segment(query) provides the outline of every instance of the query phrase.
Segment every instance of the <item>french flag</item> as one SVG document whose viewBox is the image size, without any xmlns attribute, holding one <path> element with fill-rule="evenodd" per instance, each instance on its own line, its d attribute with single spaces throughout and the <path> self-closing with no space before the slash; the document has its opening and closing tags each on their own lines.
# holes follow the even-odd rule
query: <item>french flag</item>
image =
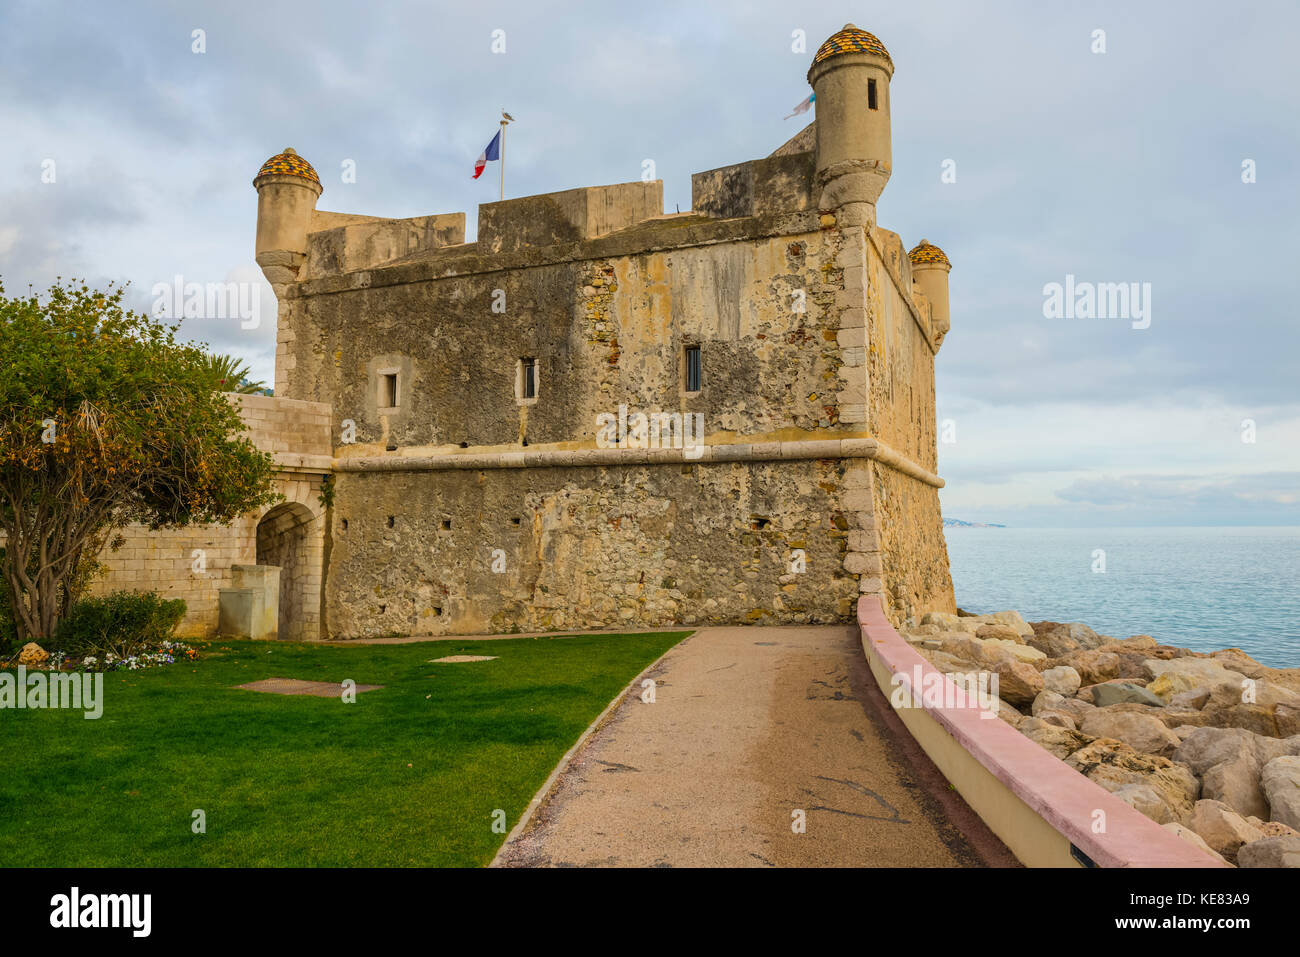
<svg viewBox="0 0 1300 957">
<path fill-rule="evenodd" d="M 489 143 L 485 149 L 475 161 L 474 168 L 473 178 L 476 179 L 481 175 L 485 168 L 487 162 L 492 161 L 496 161 L 500 159 L 500 143 L 501 133 L 500 129 Z"/>
</svg>

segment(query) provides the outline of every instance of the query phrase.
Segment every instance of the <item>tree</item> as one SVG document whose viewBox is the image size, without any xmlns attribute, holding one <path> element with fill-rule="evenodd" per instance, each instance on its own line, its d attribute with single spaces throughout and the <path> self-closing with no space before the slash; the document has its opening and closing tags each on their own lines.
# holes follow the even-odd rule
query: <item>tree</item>
<svg viewBox="0 0 1300 957">
<path fill-rule="evenodd" d="M 208 354 L 205 358 L 207 372 L 212 390 L 220 392 L 232 392 L 242 394 L 255 394 L 264 392 L 266 387 L 263 382 L 254 382 L 249 379 L 249 369 L 246 363 L 232 356 Z"/>
<path fill-rule="evenodd" d="M 154 529 L 229 522 L 247 512 L 279 500 L 273 486 L 274 460 L 241 435 L 245 428 L 231 399 L 212 389 L 204 349 L 175 341 L 176 328 L 122 308 L 124 287 L 91 288 L 83 282 L 58 280 L 43 297 L 6 298 L 0 285 L 0 353 L 6 364 L 0 379 L 0 529 L 7 539 L 0 567 L 21 641 L 49 636 L 87 583 L 79 572 L 115 530 L 135 521 Z"/>
</svg>

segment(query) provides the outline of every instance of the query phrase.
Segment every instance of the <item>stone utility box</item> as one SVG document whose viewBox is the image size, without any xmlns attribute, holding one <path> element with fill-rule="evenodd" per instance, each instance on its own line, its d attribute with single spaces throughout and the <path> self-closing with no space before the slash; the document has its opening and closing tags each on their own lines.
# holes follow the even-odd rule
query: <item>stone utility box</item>
<svg viewBox="0 0 1300 957">
<path fill-rule="evenodd" d="M 233 577 L 233 587 L 219 592 L 219 615 L 218 634 L 227 637 L 249 637 L 255 639 L 275 639 L 278 635 L 280 568 L 266 565 L 233 565 L 231 569 Z"/>
<path fill-rule="evenodd" d="M 937 493 L 934 358 L 948 330 L 948 257 L 924 239 L 908 253 L 899 236 L 876 225 L 876 202 L 891 175 L 891 56 L 878 38 L 850 24 L 822 44 L 808 70 L 817 119 L 771 155 L 694 175 L 692 211 L 665 215 L 661 181 L 584 188 L 482 204 L 475 243 L 466 243 L 464 213 L 393 219 L 318 210 L 323 185 L 312 166 L 290 148 L 266 161 L 253 181 L 258 197 L 256 256 L 279 301 L 274 398 L 244 397 L 242 414 L 256 443 L 276 455 L 286 502 L 227 531 L 209 530 L 170 544 L 177 589 L 223 588 L 219 620 L 262 635 L 273 624 L 271 572 L 231 571 L 243 563 L 282 567 L 278 598 L 281 637 L 412 635 L 734 623 L 851 622 L 859 594 L 879 595 L 896 623 L 930 610 L 955 612 Z M 186 627 L 207 634 L 218 626 L 217 609 L 206 603 Z M 192 575 L 191 546 L 211 549 L 206 579 Z M 672 422 L 695 426 L 687 449 Z M 612 440 L 604 425 L 627 422 Z"/>
</svg>

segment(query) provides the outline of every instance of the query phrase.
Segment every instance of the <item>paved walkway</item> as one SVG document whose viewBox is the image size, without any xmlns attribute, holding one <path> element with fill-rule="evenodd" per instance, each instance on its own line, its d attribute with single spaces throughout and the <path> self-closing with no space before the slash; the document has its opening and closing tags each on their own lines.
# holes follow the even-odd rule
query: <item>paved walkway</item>
<svg viewBox="0 0 1300 957">
<path fill-rule="evenodd" d="M 1016 861 L 952 790 L 907 733 L 871 679 L 854 627 L 726 627 L 702 629 L 672 650 L 649 673 L 656 683 L 655 704 L 642 703 L 640 687 L 631 691 L 565 767 L 523 834 L 505 844 L 495 863 L 508 866 L 1012 866 Z M 792 832 L 792 811 L 805 812 L 806 833 Z"/>
</svg>

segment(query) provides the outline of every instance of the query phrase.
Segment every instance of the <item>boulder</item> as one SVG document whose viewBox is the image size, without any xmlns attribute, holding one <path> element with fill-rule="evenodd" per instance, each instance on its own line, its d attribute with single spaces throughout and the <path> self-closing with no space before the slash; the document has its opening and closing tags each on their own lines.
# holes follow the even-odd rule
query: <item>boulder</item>
<svg viewBox="0 0 1300 957">
<path fill-rule="evenodd" d="M 1091 742 L 1091 738 L 1074 730 L 1057 726 L 1037 717 L 1028 717 L 1023 719 L 1019 725 L 1018 730 L 1029 739 L 1045 749 L 1059 759 L 1063 759 Z"/>
<path fill-rule="evenodd" d="M 38 644 L 34 642 L 29 642 L 22 647 L 18 657 L 17 664 L 29 667 L 38 667 L 44 664 L 49 658 L 49 654 Z"/>
<path fill-rule="evenodd" d="M 1149 690 L 1167 701 L 1173 694 L 1206 686 L 1211 686 L 1234 680 L 1240 682 L 1246 677 L 1240 673 L 1228 670 L 1219 660 L 1208 658 L 1183 657 L 1164 660 L 1149 657 L 1144 663 L 1156 678 L 1147 686 Z"/>
<path fill-rule="evenodd" d="M 1136 650 L 1144 650 L 1153 649 L 1158 647 L 1158 643 L 1151 635 L 1135 635 L 1116 643 L 1122 648 Z"/>
<path fill-rule="evenodd" d="M 1239 681 L 1226 681 L 1198 690 L 1208 690 L 1207 700 L 1202 704 L 1203 708 L 1226 708 L 1242 704 L 1255 704 L 1267 706 L 1283 704 L 1293 708 L 1300 708 L 1300 694 L 1263 679 L 1244 678 Z"/>
<path fill-rule="evenodd" d="M 1200 727 L 1185 738 L 1172 756 L 1174 760 L 1188 766 L 1201 780 L 1203 797 L 1221 801 L 1243 816 L 1252 815 L 1266 820 L 1270 817 L 1268 803 L 1260 782 L 1263 766 L 1278 756 L 1300 754 L 1300 736 L 1287 739 L 1269 738 L 1241 728 Z"/>
<path fill-rule="evenodd" d="M 1063 696 L 1073 696 L 1078 690 L 1081 684 L 1081 678 L 1077 670 L 1070 666 L 1064 665 L 1044 670 L 1042 674 L 1045 689 L 1055 692 Z"/>
<path fill-rule="evenodd" d="M 1282 836 L 1278 837 L 1268 837 L 1242 846 L 1238 853 L 1238 866 L 1244 868 L 1300 868 L 1300 837 Z"/>
<path fill-rule="evenodd" d="M 945 673 L 963 673 L 979 669 L 971 662 L 939 649 L 917 648 L 918 652 L 925 658 L 938 670 Z"/>
<path fill-rule="evenodd" d="M 1263 679 L 1242 678 L 1218 683 L 1209 687 L 1209 695 L 1202 707 L 1208 723 L 1225 727 L 1242 727 L 1267 736 L 1285 738 L 1300 733 L 1300 693 Z"/>
<path fill-rule="evenodd" d="M 1009 641 L 1016 644 L 1023 644 L 1022 636 L 1015 629 L 1008 625 L 1000 622 L 981 625 L 975 632 L 977 638 L 984 639 L 999 639 Z"/>
<path fill-rule="evenodd" d="M 1054 710 L 1067 699 L 1062 695 L 1045 687 L 1044 690 L 1035 697 L 1031 705 L 1030 714 L 1037 717 L 1043 710 Z"/>
<path fill-rule="evenodd" d="M 960 631 L 959 622 L 963 619 L 959 616 L 942 612 L 931 611 L 924 614 L 921 620 L 921 626 L 933 625 L 942 631 Z"/>
<path fill-rule="evenodd" d="M 1046 723 L 1070 730 L 1077 730 L 1077 723 L 1073 717 L 1063 712 L 1049 709 L 1042 711 L 1035 717 Z"/>
<path fill-rule="evenodd" d="M 1018 660 L 1033 663 L 1046 660 L 1046 656 L 1040 651 L 1018 641 L 1004 638 L 994 638 L 978 639 L 990 654 L 1008 655 Z"/>
<path fill-rule="evenodd" d="M 1095 648 L 1105 643 L 1103 638 L 1086 625 L 1079 623 L 1064 623 L 1044 621 L 1030 623 L 1034 636 L 1025 638 L 1030 645 L 1039 649 L 1050 657 L 1063 657 L 1077 650 Z"/>
<path fill-rule="evenodd" d="M 987 617 L 1010 626 L 1019 636 L 1026 637 L 1034 635 L 1034 630 L 1018 612 L 1013 610 L 1007 610 L 993 613 Z"/>
<path fill-rule="evenodd" d="M 954 632 L 942 632 L 937 639 L 931 639 L 937 642 L 937 650 L 963 662 L 966 670 L 977 670 L 987 668 L 992 662 L 979 642 L 971 636 L 964 633 Z"/>
<path fill-rule="evenodd" d="M 1144 784 L 1126 784 L 1112 792 L 1117 797 L 1129 804 L 1149 818 L 1159 824 L 1174 822 L 1174 812 L 1162 796 L 1151 786 Z"/>
<path fill-rule="evenodd" d="M 1170 696 L 1169 703 L 1170 707 L 1188 708 L 1199 711 L 1209 699 L 1210 692 L 1209 688 L 1201 687 L 1177 693 Z"/>
<path fill-rule="evenodd" d="M 1072 726 L 1077 727 L 1087 714 L 1097 709 L 1085 702 L 1073 698 L 1069 698 L 1045 688 L 1043 692 L 1036 696 L 1031 706 L 1031 715 L 1040 716 L 1049 712 L 1069 716 Z"/>
<path fill-rule="evenodd" d="M 1209 846 L 1231 863 L 1236 863 L 1238 851 L 1243 844 L 1262 839 L 1265 835 L 1224 803 L 1210 799 L 1203 799 L 1196 802 L 1189 826 L 1206 841 Z"/>
<path fill-rule="evenodd" d="M 1116 739 L 1145 754 L 1154 754 L 1164 757 L 1170 757 L 1182 742 L 1164 723 L 1153 717 L 1140 713 L 1095 709 L 1081 722 L 1080 729 L 1084 733 L 1095 737 Z"/>
<path fill-rule="evenodd" d="M 1300 829 L 1300 756 L 1285 755 L 1272 759 L 1264 765 L 1261 775 L 1261 786 L 1270 807 L 1270 819 L 1294 829 Z"/>
<path fill-rule="evenodd" d="M 1141 686 L 1128 681 L 1113 681 L 1094 684 L 1085 690 L 1089 692 L 1086 699 L 1098 707 L 1106 707 L 1123 703 L 1133 703 L 1161 707 L 1165 702 Z M 1080 691 L 1080 698 L 1084 696 Z"/>
<path fill-rule="evenodd" d="M 1181 824 L 1175 822 L 1161 824 L 1162 827 L 1186 841 L 1201 849 L 1211 856 L 1226 864 L 1227 862 L 1208 845 L 1196 832 Z"/>
<path fill-rule="evenodd" d="M 1144 684 L 1148 683 L 1154 676 L 1146 663 L 1150 652 L 1143 650 L 1130 650 L 1118 645 L 1107 645 L 1097 650 L 1107 653 L 1114 654 L 1119 658 L 1118 677 L 1138 681 Z"/>
<path fill-rule="evenodd" d="M 1227 668 L 1251 678 L 1258 678 L 1263 676 L 1271 670 L 1240 649 L 1235 647 L 1212 652 L 1211 657 L 1220 661 Z"/>
<path fill-rule="evenodd" d="M 1064 664 L 1074 668 L 1080 674 L 1082 685 L 1093 685 L 1120 677 L 1119 673 L 1120 659 L 1117 654 L 1091 649 L 1082 649 L 1065 656 L 1063 659 L 1053 662 L 1054 665 Z"/>
<path fill-rule="evenodd" d="M 1261 832 L 1265 837 L 1286 836 L 1293 836 L 1300 837 L 1300 831 L 1277 821 L 1263 821 L 1253 816 L 1247 818 L 1248 822 Z"/>
<path fill-rule="evenodd" d="M 1032 665 L 1013 659 L 1001 659 L 990 669 L 998 676 L 998 693 L 1000 697 L 1015 706 L 1029 705 L 1043 688 L 1042 676 Z"/>
<path fill-rule="evenodd" d="M 1105 789 L 1112 792 L 1128 784 L 1145 784 L 1153 788 L 1168 805 L 1175 820 L 1183 823 L 1189 818 L 1200 791 L 1199 782 L 1187 767 L 1158 756 L 1140 753 L 1128 745 L 1113 739 L 1099 738 L 1072 753 L 1065 759 L 1068 764 Z"/>
</svg>

